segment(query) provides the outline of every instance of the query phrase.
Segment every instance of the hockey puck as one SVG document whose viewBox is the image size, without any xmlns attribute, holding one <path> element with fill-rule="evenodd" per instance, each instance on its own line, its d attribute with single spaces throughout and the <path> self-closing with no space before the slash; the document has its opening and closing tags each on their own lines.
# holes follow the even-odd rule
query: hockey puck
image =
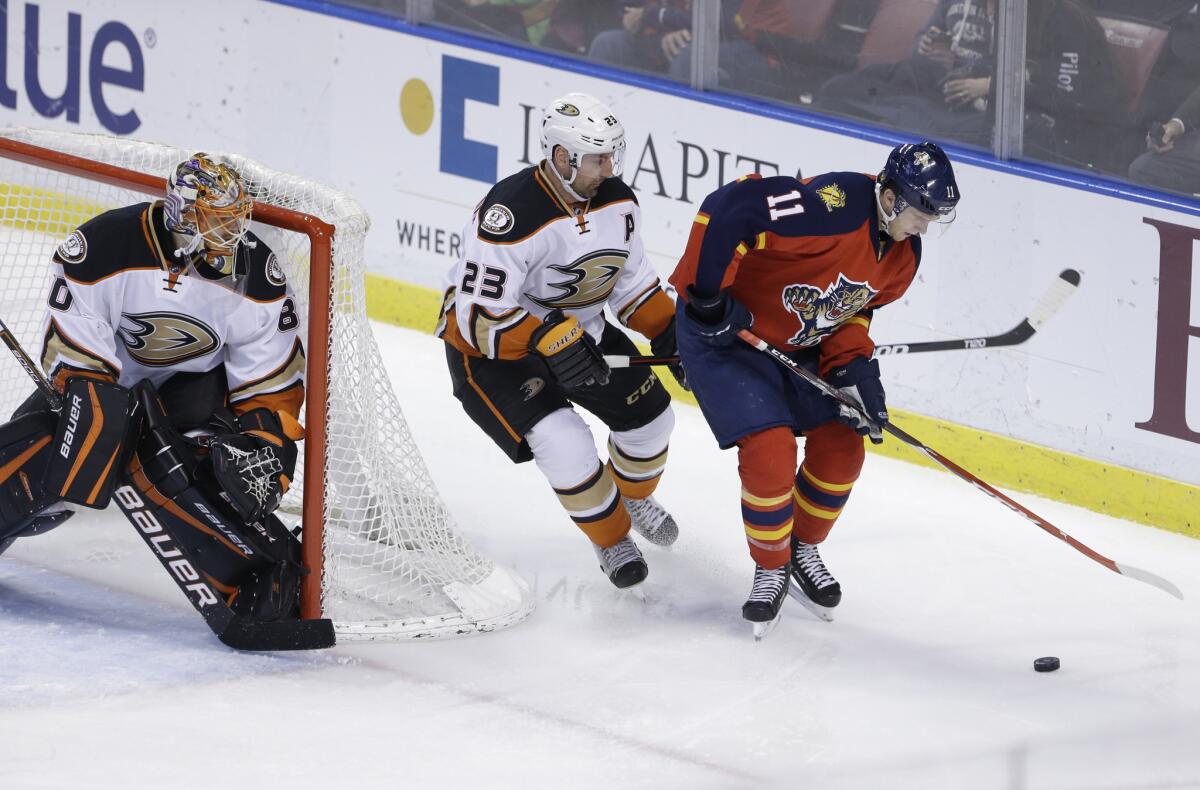
<svg viewBox="0 0 1200 790">
<path fill-rule="evenodd" d="M 1035 671 L 1040 672 L 1052 672 L 1060 668 L 1060 661 L 1058 657 L 1049 656 L 1037 658 L 1033 663 Z"/>
</svg>

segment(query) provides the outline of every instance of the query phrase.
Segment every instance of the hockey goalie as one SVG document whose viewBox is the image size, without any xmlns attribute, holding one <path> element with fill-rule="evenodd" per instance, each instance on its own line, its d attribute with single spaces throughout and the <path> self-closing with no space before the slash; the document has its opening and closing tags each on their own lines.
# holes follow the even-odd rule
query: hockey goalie
<svg viewBox="0 0 1200 790">
<path fill-rule="evenodd" d="M 253 203 L 243 179 L 232 166 L 199 152 L 177 164 L 168 179 L 165 199 L 106 211 L 80 226 L 56 249 L 41 336 L 40 365 L 59 397 L 36 391 L 0 429 L 0 553 L 16 540 L 52 529 L 71 516 L 75 507 L 105 508 L 113 497 L 136 525 L 161 524 L 161 535 L 146 538 L 181 584 L 189 574 L 224 610 L 262 622 L 297 618 L 301 574 L 298 540 L 273 514 L 294 473 L 302 431 L 297 418 L 304 399 L 304 354 L 295 298 L 272 251 L 249 230 Z M 176 566 L 170 563 L 161 541 L 169 541 Z"/>
</svg>

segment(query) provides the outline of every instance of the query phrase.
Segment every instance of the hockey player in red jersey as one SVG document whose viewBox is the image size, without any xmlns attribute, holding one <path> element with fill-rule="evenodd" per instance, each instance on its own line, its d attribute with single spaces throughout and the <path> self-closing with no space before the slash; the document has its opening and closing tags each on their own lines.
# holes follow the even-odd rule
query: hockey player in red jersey
<svg viewBox="0 0 1200 790">
<path fill-rule="evenodd" d="M 208 585 L 238 615 L 270 620 L 296 616 L 301 573 L 297 540 L 272 514 L 294 474 L 302 430 L 297 420 L 304 397 L 304 357 L 295 298 L 274 253 L 249 230 L 253 201 L 235 168 L 199 152 L 178 163 L 168 177 L 166 199 L 114 209 L 85 222 L 60 245 L 51 260 L 52 278 L 42 330 L 41 367 L 62 398 L 60 414 L 39 390 L 23 404 L 12 421 L 0 427 L 0 552 L 16 538 L 46 531 L 72 515 L 68 504 L 103 509 L 110 500 L 148 502 L 135 520 L 141 531 L 161 524 L 198 575 L 190 580 Z M 188 430 L 205 436 L 201 441 L 182 437 Z"/>
<path fill-rule="evenodd" d="M 438 335 L 444 339 L 454 393 L 468 414 L 515 464 L 534 459 L 571 518 L 592 542 L 604 573 L 619 588 L 637 585 L 649 572 L 638 546 L 628 535 L 631 528 L 652 543 L 669 546 L 679 533 L 675 521 L 652 495 L 664 470 L 673 419 L 668 392 L 648 368 L 609 370 L 602 354 L 637 354 L 633 341 L 603 316 L 606 305 L 619 322 L 649 338 L 655 354 L 675 354 L 674 302 L 664 292 L 642 246 L 640 209 L 633 191 L 619 179 L 625 146 L 623 126 L 606 106 L 587 94 L 570 93 L 546 106 L 540 133 L 545 160 L 497 183 L 478 206 L 464 233 L 463 256 L 448 273 Z M 572 405 L 591 411 L 609 427 L 608 463 L 601 463 L 591 431 Z"/>
<path fill-rule="evenodd" d="M 804 179 L 749 176 L 718 189 L 703 201 L 681 260 L 670 280 L 681 295 L 677 316 L 679 352 L 691 387 L 721 448 L 738 447 L 742 513 L 750 553 L 756 564 L 752 590 L 742 612 L 760 634 L 775 623 L 787 593 L 827 620 L 841 599 L 841 589 L 817 552 L 846 503 L 865 456 L 862 435 L 879 442 L 888 413 L 869 329 L 873 311 L 900 298 L 913 281 L 921 256 L 921 236 L 931 223 L 951 222 L 960 196 L 949 159 L 937 144 L 923 143 L 894 148 L 878 176 L 839 171 Z M 777 362 L 738 339 L 737 331 L 752 326 L 754 333 L 857 399 L 873 422 L 840 411 L 836 402 L 782 368 Z M 803 461 L 797 470 L 797 435 L 805 437 Z"/>
</svg>

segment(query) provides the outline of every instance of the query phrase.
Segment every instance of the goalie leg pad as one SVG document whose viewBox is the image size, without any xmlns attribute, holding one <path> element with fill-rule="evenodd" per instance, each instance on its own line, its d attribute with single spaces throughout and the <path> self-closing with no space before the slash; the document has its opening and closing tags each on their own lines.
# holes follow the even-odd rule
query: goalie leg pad
<svg viewBox="0 0 1200 790">
<path fill-rule="evenodd" d="M 30 529 L 37 514 L 60 500 L 45 485 L 46 470 L 51 458 L 52 441 L 57 419 L 51 411 L 44 410 L 29 413 L 0 426 L 0 540 L 33 533 Z"/>
<path fill-rule="evenodd" d="M 46 489 L 63 500 L 100 509 L 107 506 L 120 472 L 131 429 L 134 402 L 131 391 L 117 385 L 82 377 L 70 379 L 64 391 L 63 406 L 52 444 L 52 451 L 46 473 Z"/>
<path fill-rule="evenodd" d="M 248 526 L 220 496 L 220 488 L 199 456 L 202 451 L 182 438 L 172 427 L 154 390 L 146 381 L 137 386 L 137 395 L 145 413 L 146 428 L 129 465 L 129 480 L 153 518 L 174 541 L 211 587 L 219 591 L 237 614 L 251 614 L 262 620 L 297 615 L 299 580 L 302 575 L 298 540 L 276 519 L 270 517 Z"/>
</svg>

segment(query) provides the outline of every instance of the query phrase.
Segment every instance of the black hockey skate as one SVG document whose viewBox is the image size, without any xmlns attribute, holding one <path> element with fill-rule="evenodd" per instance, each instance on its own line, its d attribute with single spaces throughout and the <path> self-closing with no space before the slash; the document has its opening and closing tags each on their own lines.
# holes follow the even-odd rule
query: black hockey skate
<svg viewBox="0 0 1200 790">
<path fill-rule="evenodd" d="M 638 547 L 630 537 L 627 535 L 611 547 L 605 548 L 592 544 L 600 562 L 601 569 L 616 587 L 622 589 L 630 588 L 644 581 L 648 574 L 648 567 Z"/>
<path fill-rule="evenodd" d="M 815 545 L 801 542 L 793 536 L 791 544 L 792 550 L 791 576 L 794 583 L 789 594 L 821 619 L 828 621 L 833 621 L 833 609 L 840 603 L 841 597 L 840 585 L 825 566 Z"/>
<path fill-rule="evenodd" d="M 790 565 L 785 565 L 776 569 L 766 569 L 756 564 L 752 588 L 749 596 L 742 608 L 742 617 L 754 624 L 754 638 L 760 640 L 773 630 L 779 619 L 782 604 L 789 590 L 789 577 Z"/>
<path fill-rule="evenodd" d="M 651 543 L 663 547 L 670 547 L 678 538 L 678 527 L 675 519 L 650 495 L 644 499 L 621 498 L 630 515 L 632 529 Z"/>
</svg>

